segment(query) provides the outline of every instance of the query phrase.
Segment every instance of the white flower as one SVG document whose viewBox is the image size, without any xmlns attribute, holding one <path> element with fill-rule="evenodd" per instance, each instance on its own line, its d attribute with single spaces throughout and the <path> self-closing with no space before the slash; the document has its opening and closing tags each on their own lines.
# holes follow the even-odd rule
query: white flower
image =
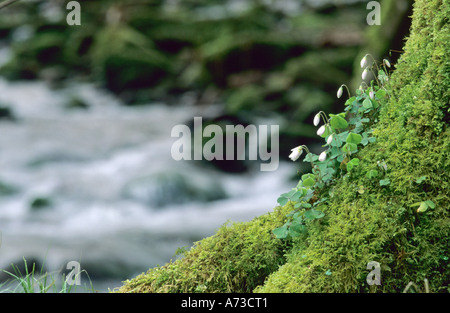
<svg viewBox="0 0 450 313">
<path fill-rule="evenodd" d="M 323 151 L 319 156 L 319 161 L 323 162 L 324 161 L 326 160 L 326 155 L 327 157 L 326 152 L 327 151 Z"/>
<path fill-rule="evenodd" d="M 297 147 L 290 150 L 292 151 L 291 154 L 290 153 L 289 157 L 292 161 L 296 161 L 301 155 L 303 151 L 303 148 L 300 146 Z"/>
<path fill-rule="evenodd" d="M 325 130 L 325 126 L 323 124 L 317 131 L 317 135 L 320 136 L 322 136 L 324 134 Z"/>
<path fill-rule="evenodd" d="M 375 95 L 373 90 L 372 89 L 369 93 L 369 95 L 370 99 L 374 99 L 374 97 Z"/>
<path fill-rule="evenodd" d="M 330 145 L 333 139 L 333 135 L 330 135 L 327 140 L 327 144 Z"/>
<path fill-rule="evenodd" d="M 364 68 L 367 64 L 367 53 L 362 59 L 360 62 L 361 68 Z"/>
<path fill-rule="evenodd" d="M 320 112 L 316 114 L 313 121 L 314 126 L 317 126 L 319 124 L 320 120 Z"/>
<path fill-rule="evenodd" d="M 365 80 L 367 76 L 368 72 L 367 68 L 365 68 L 362 74 L 362 79 Z"/>
<path fill-rule="evenodd" d="M 342 86 L 338 89 L 337 94 L 337 98 L 340 98 L 342 96 L 343 92 L 343 87 Z"/>
<path fill-rule="evenodd" d="M 391 66 L 390 62 L 386 59 L 383 60 L 383 61 L 386 66 L 390 68 Z"/>
</svg>

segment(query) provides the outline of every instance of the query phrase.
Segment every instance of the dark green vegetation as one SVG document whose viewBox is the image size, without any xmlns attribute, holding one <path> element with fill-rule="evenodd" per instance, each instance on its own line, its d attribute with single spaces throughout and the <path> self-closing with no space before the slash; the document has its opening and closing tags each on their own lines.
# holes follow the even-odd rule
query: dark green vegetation
<svg viewBox="0 0 450 313">
<path fill-rule="evenodd" d="M 87 80 L 101 82 L 103 86 L 116 93 L 130 105 L 159 101 L 179 103 L 180 95 L 190 92 L 196 104 L 219 103 L 223 105 L 223 115 L 236 118 L 240 121 L 251 121 L 255 116 L 274 117 L 281 115 L 285 121 L 281 126 L 281 150 L 284 157 L 294 139 L 314 136 L 314 128 L 310 126 L 309 120 L 317 109 L 330 111 L 333 104 L 336 87 L 351 80 L 351 68 L 364 40 L 367 10 L 361 3 L 339 6 L 327 5 L 317 10 L 305 6 L 303 14 L 290 14 L 266 5 L 261 1 L 248 1 L 248 8 L 235 9 L 225 1 L 179 1 L 178 6 L 164 5 L 165 1 L 156 0 L 140 1 L 81 1 L 81 26 L 68 26 L 65 19 L 67 11 L 61 5 L 62 13 L 53 19 L 41 13 L 51 11 L 44 3 L 32 3 L 18 2 L 2 10 L 0 22 L 0 36 L 12 49 L 14 58 L 0 69 L 1 75 L 11 79 L 45 79 L 57 85 L 67 79 Z"/>
<path fill-rule="evenodd" d="M 344 84 L 338 89 L 337 98 L 341 97 L 345 88 L 348 92 L 349 98 L 346 102 L 345 112 L 327 115 L 321 111 L 314 116 L 313 125 L 318 126 L 323 120 L 324 124 L 319 127 L 317 134 L 325 139 L 324 149 L 319 156 L 310 152 L 307 146 L 303 145 L 293 148 L 290 157 L 295 162 L 305 150 L 307 152 L 304 162 L 310 162 L 312 173 L 303 175 L 295 188 L 288 192 L 282 194 L 277 200 L 281 207 L 290 202 L 294 203 L 294 210 L 288 214 L 288 221 L 282 226 L 277 228 L 273 231 L 277 238 L 283 239 L 294 238 L 302 235 L 307 229 L 308 224 L 317 219 L 323 218 L 324 214 L 321 210 L 328 199 L 327 195 L 318 199 L 317 193 L 329 186 L 337 179 L 349 176 L 360 163 L 360 159 L 355 156 L 361 148 L 376 141 L 376 138 L 371 136 L 374 130 L 372 126 L 378 121 L 378 112 L 389 96 L 387 85 L 389 78 L 386 74 L 387 70 L 391 65 L 385 58 L 379 66 L 370 54 L 366 54 L 360 64 L 364 68 L 362 76 L 366 77 L 367 73 L 373 72 L 376 79 L 371 81 L 370 86 L 364 82 L 356 91 L 356 96 L 351 96 L 349 89 Z M 378 178 L 380 186 L 390 185 L 390 180 L 374 168 L 366 172 L 366 177 L 370 179 Z M 384 161 L 376 163 L 386 172 L 387 167 Z M 364 193 L 363 185 L 357 192 Z"/>
<path fill-rule="evenodd" d="M 291 202 L 249 222 L 223 226 L 215 235 L 199 242 L 180 259 L 152 270 L 126 282 L 118 291 L 123 292 L 233 292 L 247 291 L 268 292 L 401 292 L 411 281 L 422 287 L 424 279 L 429 279 L 431 292 L 449 292 L 450 270 L 449 258 L 450 206 L 450 62 L 448 54 L 450 50 L 450 31 L 449 27 L 450 5 L 448 1 L 432 0 L 416 0 L 411 33 L 405 45 L 404 51 L 388 84 L 389 99 L 380 109 L 378 121 L 373 127 L 376 141 L 363 148 L 355 155 L 360 161 L 349 173 L 317 191 L 316 199 L 328 198 L 322 209 L 326 216 L 309 223 L 307 233 L 290 240 L 279 240 L 272 234 L 272 230 L 283 225 L 286 219 L 285 215 L 293 209 Z M 365 268 L 370 260 L 381 263 L 381 285 L 367 285 L 366 278 L 369 271 Z M 372 171 L 383 171 L 383 183 L 374 177 Z"/>
</svg>

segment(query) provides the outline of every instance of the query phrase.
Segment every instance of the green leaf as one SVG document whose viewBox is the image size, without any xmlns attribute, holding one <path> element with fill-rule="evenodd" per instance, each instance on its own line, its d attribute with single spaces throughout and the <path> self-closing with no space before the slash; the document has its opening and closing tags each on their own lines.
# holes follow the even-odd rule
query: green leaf
<svg viewBox="0 0 450 313">
<path fill-rule="evenodd" d="M 369 110 L 363 107 L 360 107 L 357 112 L 358 113 L 366 112 L 367 111 L 365 110 L 370 111 L 370 108 Z"/>
<path fill-rule="evenodd" d="M 350 98 L 345 102 L 345 104 L 346 106 L 352 104 L 356 99 L 356 97 L 354 96 Z"/>
<path fill-rule="evenodd" d="M 294 238 L 299 236 L 306 231 L 305 225 L 301 224 L 294 224 L 289 227 L 289 235 Z"/>
<path fill-rule="evenodd" d="M 331 179 L 332 179 L 333 176 L 335 172 L 335 169 L 331 167 L 325 167 L 321 172 L 322 182 L 325 182 Z"/>
<path fill-rule="evenodd" d="M 284 206 L 288 203 L 289 199 L 285 197 L 282 196 L 278 198 L 277 201 L 280 205 L 280 206 Z"/>
<path fill-rule="evenodd" d="M 273 230 L 272 229 L 272 233 L 276 236 L 276 238 L 280 239 L 284 239 L 288 237 L 288 233 L 289 234 L 287 225 L 286 224 L 284 225 Z"/>
<path fill-rule="evenodd" d="M 293 222 L 296 223 L 301 223 L 303 220 L 303 212 L 298 212 L 298 211 L 293 214 Z M 303 203 L 297 203 L 301 205 Z"/>
<path fill-rule="evenodd" d="M 345 140 L 349 133 L 349 131 L 347 131 L 337 134 L 335 134 L 335 138 L 340 140 L 341 141 L 345 141 Z"/>
<path fill-rule="evenodd" d="M 370 170 L 366 173 L 366 177 L 370 179 L 378 177 L 378 171 L 376 170 Z"/>
<path fill-rule="evenodd" d="M 376 138 L 374 137 L 368 137 L 368 132 L 363 132 L 362 134 L 363 140 L 362 138 L 361 144 L 365 146 L 370 142 L 371 143 L 376 141 Z"/>
<path fill-rule="evenodd" d="M 428 208 L 428 206 L 426 202 L 421 202 L 421 203 L 418 209 L 417 208 L 417 212 L 425 212 Z"/>
<path fill-rule="evenodd" d="M 326 124 L 325 129 L 324 133 L 320 136 L 323 138 L 326 138 L 334 132 L 331 126 L 327 125 Z"/>
<path fill-rule="evenodd" d="M 304 197 L 306 194 L 308 189 L 303 187 L 297 187 L 298 191 L 297 189 L 297 192 L 301 193 L 301 197 Z"/>
<path fill-rule="evenodd" d="M 304 162 L 314 162 L 318 160 L 318 155 L 310 153 L 308 153 L 304 159 Z"/>
<path fill-rule="evenodd" d="M 376 95 L 377 98 L 381 99 L 385 98 L 386 94 L 386 91 L 383 89 L 381 89 L 377 91 L 375 95 Z"/>
<path fill-rule="evenodd" d="M 281 195 L 282 196 L 289 198 L 291 198 L 297 191 L 296 189 L 292 189 L 292 190 L 286 193 Z"/>
<path fill-rule="evenodd" d="M 357 144 L 361 143 L 362 139 L 362 136 L 358 134 L 353 133 L 349 133 L 349 134 L 346 139 L 347 144 L 348 143 L 357 145 Z"/>
<path fill-rule="evenodd" d="M 418 178 L 418 180 L 417 178 L 415 182 L 418 184 L 422 183 L 425 179 L 426 181 L 427 176 L 422 176 Z"/>
<path fill-rule="evenodd" d="M 358 165 L 359 165 L 360 160 L 356 158 L 352 159 L 347 163 L 347 171 L 351 171 L 352 169 Z"/>
<path fill-rule="evenodd" d="M 305 179 L 307 180 L 303 180 L 303 184 L 305 187 L 310 188 L 313 186 L 314 186 L 315 182 L 315 179 L 309 178 Z"/>
<path fill-rule="evenodd" d="M 379 181 L 380 185 L 381 186 L 385 186 L 390 184 L 390 179 L 388 178 L 386 179 L 384 179 Z"/>
<path fill-rule="evenodd" d="M 377 109 L 379 106 L 378 102 L 376 101 L 378 100 L 372 99 L 371 98 L 372 105 L 373 103 L 373 108 Z"/>
<path fill-rule="evenodd" d="M 335 129 L 343 129 L 348 127 L 348 123 L 344 118 L 339 115 L 336 115 L 330 114 L 330 125 Z"/>
<path fill-rule="evenodd" d="M 310 178 L 311 179 L 315 179 L 315 175 L 311 173 L 306 174 L 302 175 L 302 180 L 305 180 Z"/>
<path fill-rule="evenodd" d="M 305 211 L 305 218 L 311 220 L 322 218 L 325 214 L 322 212 L 318 210 L 312 209 Z"/>
<path fill-rule="evenodd" d="M 369 109 L 373 108 L 373 106 L 372 102 L 370 98 L 366 98 L 363 102 L 363 108 L 365 109 Z"/>
<path fill-rule="evenodd" d="M 427 205 L 429 207 L 433 209 L 435 208 L 435 206 L 434 202 L 430 200 L 426 200 L 425 202 Z"/>
<path fill-rule="evenodd" d="M 298 190 L 291 196 L 290 200 L 294 202 L 298 201 L 303 195 L 302 191 Z"/>
<path fill-rule="evenodd" d="M 341 150 L 337 147 L 332 147 L 330 154 L 330 158 L 331 160 L 337 157 L 342 154 Z"/>
<path fill-rule="evenodd" d="M 353 143 L 347 143 L 341 148 L 344 153 L 349 153 L 347 154 L 353 153 L 357 151 L 357 145 Z M 339 162 L 339 157 L 338 160 Z"/>
</svg>

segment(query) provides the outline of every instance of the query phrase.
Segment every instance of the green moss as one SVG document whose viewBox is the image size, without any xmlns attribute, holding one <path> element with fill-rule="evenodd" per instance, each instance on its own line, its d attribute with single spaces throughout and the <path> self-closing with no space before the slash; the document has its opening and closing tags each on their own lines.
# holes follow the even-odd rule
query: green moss
<svg viewBox="0 0 450 313">
<path fill-rule="evenodd" d="M 236 223 L 222 226 L 215 235 L 204 239 L 196 243 L 182 258 L 163 266 L 154 268 L 126 282 L 118 291 L 123 292 L 250 292 L 257 286 L 263 283 L 265 277 L 274 271 L 285 262 L 284 252 L 287 247 L 286 243 L 274 238 L 271 231 L 284 223 L 285 214 L 292 209 L 288 207 L 282 208 L 278 207 L 272 213 L 266 214 L 246 223 Z"/>
<path fill-rule="evenodd" d="M 448 22 L 449 5 L 438 1 L 416 1 L 411 35 L 405 47 L 405 53 L 399 61 L 390 86 L 393 95 L 380 114 L 380 120 L 374 133 L 378 141 L 368 146 L 358 156 L 361 160 L 360 165 L 350 178 L 341 180 L 330 191 L 333 195 L 326 211 L 326 224 L 311 226 L 308 238 L 296 243 L 287 258 L 288 262 L 268 278 L 265 284 L 255 290 L 262 292 L 367 292 L 373 291 L 399 292 L 411 281 L 420 284 L 426 277 L 430 282 L 432 292 L 448 290 L 450 271 L 448 260 L 450 223 L 449 213 L 450 193 L 450 131 L 448 127 L 449 87 L 449 58 L 442 52 L 450 49 Z M 387 162 L 386 176 L 392 182 L 386 186 L 380 186 L 377 180 L 369 180 L 364 174 L 370 169 L 376 169 L 376 162 L 383 159 Z M 381 263 L 381 286 L 370 286 L 365 282 L 369 271 L 365 268 L 370 260 Z M 432 200 L 437 207 L 424 213 L 417 213 L 413 204 L 425 200 Z M 364 194 L 357 193 L 359 186 L 364 186 Z M 425 181 L 417 183 L 417 178 L 426 176 Z"/>
<path fill-rule="evenodd" d="M 271 230 L 283 224 L 285 215 L 291 207 L 279 208 L 250 222 L 224 226 L 213 236 L 200 241 L 179 260 L 154 269 L 125 283 L 119 292 L 362 292 L 401 292 L 410 281 L 422 286 L 424 278 L 429 279 L 431 292 L 449 291 L 450 271 L 449 257 L 450 207 L 450 95 L 449 58 L 450 44 L 448 19 L 450 8 L 449 2 L 419 0 L 415 3 L 411 34 L 404 48 L 405 52 L 399 60 L 389 86 L 391 97 L 382 108 L 374 132 L 377 141 L 357 153 L 360 163 L 350 175 L 345 175 L 334 184 L 320 191 L 319 197 L 329 197 L 324 219 L 315 221 L 308 226 L 308 234 L 287 243 L 274 239 Z M 366 267 L 371 260 L 381 264 L 381 285 L 367 285 L 366 278 L 369 272 Z M 372 169 L 377 169 L 391 182 L 380 187 L 379 178 L 368 179 L 365 174 Z M 434 201 L 435 207 L 419 214 L 414 204 L 426 200 Z M 386 161 L 387 170 L 380 170 L 376 162 Z"/>
</svg>

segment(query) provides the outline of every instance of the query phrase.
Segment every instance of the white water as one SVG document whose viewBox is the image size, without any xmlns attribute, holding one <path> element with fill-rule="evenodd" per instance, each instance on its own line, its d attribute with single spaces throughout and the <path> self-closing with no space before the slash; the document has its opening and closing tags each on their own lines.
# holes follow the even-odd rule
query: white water
<svg viewBox="0 0 450 313">
<path fill-rule="evenodd" d="M 275 172 L 253 172 L 242 175 L 233 175 L 198 166 L 189 161 L 173 161 L 169 151 L 175 139 L 169 136 L 173 125 L 189 123 L 194 117 L 214 114 L 214 110 L 185 105 L 174 107 L 158 104 L 136 107 L 124 107 L 117 99 L 93 86 L 80 84 L 58 91 L 51 90 L 43 82 L 11 83 L 0 79 L 0 103 L 10 107 L 18 121 L 0 120 L 0 182 L 15 189 L 15 193 L 0 195 L 0 230 L 2 237 L 0 252 L 0 268 L 4 268 L 13 262 L 21 263 L 22 258 L 34 258 L 44 262 L 49 271 L 65 269 L 67 262 L 75 260 L 95 278 L 93 287 L 103 291 L 120 285 L 120 281 L 133 276 L 159 264 L 164 264 L 172 258 L 177 248 L 192 245 L 194 241 L 213 234 L 226 221 L 246 221 L 272 210 L 279 195 L 293 187 L 286 179 L 295 169 L 293 164 L 281 164 Z M 201 190 L 222 189 L 227 196 L 221 200 L 207 201 L 200 199 L 177 199 L 177 192 L 169 184 L 164 190 L 152 176 L 168 174 L 186 178 L 191 185 Z M 66 109 L 65 104 L 71 95 L 76 95 L 90 105 L 88 109 Z M 30 208 L 31 201 L 37 197 L 45 197 L 51 200 L 51 206 L 35 210 Z M 166 205 L 160 206 L 161 194 Z"/>
</svg>

